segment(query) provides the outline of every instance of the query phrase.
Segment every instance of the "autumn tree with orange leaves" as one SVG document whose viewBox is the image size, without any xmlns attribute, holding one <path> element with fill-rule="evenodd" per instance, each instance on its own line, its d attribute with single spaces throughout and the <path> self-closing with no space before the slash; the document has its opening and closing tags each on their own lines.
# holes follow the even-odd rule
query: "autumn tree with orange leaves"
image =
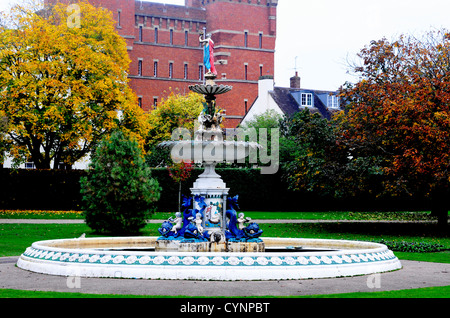
<svg viewBox="0 0 450 318">
<path fill-rule="evenodd" d="M 436 30 L 428 33 L 420 39 L 410 36 L 400 36 L 395 42 L 384 39 L 373 41 L 358 54 L 363 64 L 355 66 L 354 70 L 361 80 L 355 84 L 346 84 L 341 95 L 348 103 L 345 114 L 338 117 L 340 134 L 338 142 L 344 144 L 349 150 L 350 158 L 370 158 L 377 163 L 377 168 L 383 175 L 383 191 L 394 195 L 407 194 L 411 196 L 422 194 L 432 197 L 433 213 L 439 216 L 440 224 L 447 224 L 449 205 L 448 197 L 450 181 L 450 33 L 445 30 Z"/>
<path fill-rule="evenodd" d="M 137 98 L 128 85 L 128 69 L 130 61 L 127 52 L 125 40 L 115 31 L 115 24 L 111 12 L 91 5 L 86 1 L 81 1 L 73 6 L 59 4 L 38 10 L 18 5 L 0 19 L 6 23 L 0 27 L 0 117 L 5 118 L 7 125 L 3 140 L 4 145 L 17 164 L 26 161 L 33 161 L 38 169 L 50 169 L 52 162 L 55 169 L 64 164 L 69 167 L 89 153 L 97 146 L 103 137 L 118 129 L 137 140 L 143 150 L 144 139 L 148 131 L 144 112 L 138 107 Z"/>
</svg>

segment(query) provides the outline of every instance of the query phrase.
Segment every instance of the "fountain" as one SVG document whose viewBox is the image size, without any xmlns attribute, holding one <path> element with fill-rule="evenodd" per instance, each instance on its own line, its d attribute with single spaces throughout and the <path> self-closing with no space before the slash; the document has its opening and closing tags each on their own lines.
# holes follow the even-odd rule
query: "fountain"
<svg viewBox="0 0 450 318">
<path fill-rule="evenodd" d="M 175 219 L 171 219 L 165 222 L 159 230 L 162 236 L 156 242 L 156 251 L 205 252 L 240 252 L 245 251 L 264 252 L 264 242 L 259 238 L 263 232 L 256 223 L 251 223 L 246 227 L 242 225 L 250 220 L 238 216 L 236 211 L 238 197 L 228 198 L 229 189 L 215 170 L 216 163 L 241 160 L 246 158 L 249 154 L 250 149 L 256 149 L 260 147 L 257 143 L 252 143 L 240 141 L 225 141 L 223 132 L 221 128 L 222 116 L 215 106 L 216 95 L 228 93 L 233 88 L 228 86 L 214 84 L 215 74 L 209 73 L 205 75 L 206 84 L 190 86 L 190 90 L 205 96 L 206 103 L 203 111 L 198 119 L 199 127 L 196 131 L 194 140 L 179 140 L 164 142 L 159 146 L 170 148 L 172 157 L 175 162 L 187 161 L 201 163 L 204 167 L 204 171 L 195 182 L 191 191 L 192 197 L 183 199 L 183 217 L 179 212 Z"/>
<path fill-rule="evenodd" d="M 204 165 L 204 173 L 200 175 L 191 189 L 191 196 L 183 198 L 183 211 L 163 223 L 159 229 L 160 237 L 83 238 L 35 242 L 20 257 L 17 264 L 20 268 L 36 272 L 54 275 L 88 277 L 110 277 L 152 279 L 236 280 L 270 280 L 323 278 L 373 274 L 400 269 L 400 260 L 384 245 L 375 243 L 337 240 L 262 237 L 263 232 L 258 225 L 238 212 L 238 196 L 229 197 L 229 189 L 215 170 L 216 163 L 238 161 L 246 158 L 251 151 L 259 148 L 259 144 L 225 140 L 221 127 L 222 115 L 216 108 L 216 96 L 230 91 L 233 87 L 214 84 L 215 74 L 208 68 L 205 84 L 189 86 L 190 90 L 205 96 L 205 107 L 199 118 L 199 127 L 196 131 L 194 140 L 175 140 L 162 143 L 161 147 L 170 147 L 173 161 L 190 161 Z"/>
</svg>

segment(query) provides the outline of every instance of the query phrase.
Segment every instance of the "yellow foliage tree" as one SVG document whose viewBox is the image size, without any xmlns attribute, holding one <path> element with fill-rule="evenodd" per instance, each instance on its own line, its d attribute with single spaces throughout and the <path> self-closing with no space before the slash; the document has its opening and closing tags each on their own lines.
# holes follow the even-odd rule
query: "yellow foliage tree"
<svg viewBox="0 0 450 318">
<path fill-rule="evenodd" d="M 105 135 L 109 135 L 112 130 L 119 128 L 131 137 L 136 138 L 142 147 L 148 130 L 144 112 L 137 106 L 137 98 L 128 85 L 127 73 L 130 62 L 127 52 L 126 43 L 115 30 L 115 23 L 111 13 L 104 9 L 95 7 L 83 1 L 71 6 L 60 4 L 39 10 L 16 6 L 1 19 L 13 22 L 0 27 L 0 111 L 7 119 L 6 140 L 9 152 L 13 157 L 16 164 L 31 159 L 38 169 L 50 169 L 52 161 L 56 169 L 61 163 L 70 166 L 90 152 Z"/>
<path fill-rule="evenodd" d="M 159 142 L 171 140 L 172 134 L 177 128 L 184 128 L 190 130 L 192 135 L 193 133 L 195 123 L 205 106 L 205 101 L 203 96 L 192 92 L 186 95 L 182 95 L 177 93 L 171 92 L 167 99 L 163 99 L 156 109 L 151 112 L 148 117 L 149 128 L 148 143 L 149 146 L 156 146 Z"/>
</svg>

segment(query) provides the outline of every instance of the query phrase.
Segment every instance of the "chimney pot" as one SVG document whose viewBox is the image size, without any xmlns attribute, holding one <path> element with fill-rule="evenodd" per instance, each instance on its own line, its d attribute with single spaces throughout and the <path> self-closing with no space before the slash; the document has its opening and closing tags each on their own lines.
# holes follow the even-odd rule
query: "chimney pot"
<svg viewBox="0 0 450 318">
<path fill-rule="evenodd" d="M 296 72 L 294 77 L 291 77 L 290 80 L 290 88 L 299 89 L 300 89 L 301 80 L 299 76 L 298 77 L 298 72 Z"/>
</svg>

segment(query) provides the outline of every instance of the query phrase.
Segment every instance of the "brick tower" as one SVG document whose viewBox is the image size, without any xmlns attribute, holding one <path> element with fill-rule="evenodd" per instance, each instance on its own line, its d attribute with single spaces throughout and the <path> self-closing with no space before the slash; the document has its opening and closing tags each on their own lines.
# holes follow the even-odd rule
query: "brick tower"
<svg viewBox="0 0 450 318">
<path fill-rule="evenodd" d="M 276 36 L 276 13 L 278 0 L 185 0 L 185 6 L 163 4 L 154 2 L 135 0 L 89 0 L 92 4 L 109 9 L 117 22 L 116 28 L 118 32 L 126 41 L 131 62 L 129 71 L 130 85 L 135 92 L 143 109 L 149 111 L 155 108 L 160 100 L 168 95 L 172 89 L 184 94 L 189 92 L 188 86 L 202 82 L 205 71 L 202 64 L 203 58 L 203 51 L 198 40 L 200 32 L 205 28 L 215 43 L 215 64 L 218 75 L 215 83 L 234 86 L 230 93 L 217 98 L 218 106 L 226 111 L 225 127 L 237 126 L 258 95 L 258 80 L 261 75 L 274 75 L 274 59 Z M 77 2 L 70 0 L 58 0 L 64 3 Z M 45 0 L 50 3 L 57 0 Z"/>
<path fill-rule="evenodd" d="M 261 75 L 274 75 L 274 58 L 276 35 L 276 18 L 277 0 L 219 0 L 211 1 L 187 0 L 187 5 L 200 5 L 206 9 L 207 32 L 212 34 L 215 45 L 216 68 L 218 73 L 217 84 L 233 85 L 233 90 L 228 94 L 218 97 L 218 106 L 226 109 L 227 119 L 227 126 L 237 126 L 256 98 L 258 93 L 258 80 Z"/>
</svg>

